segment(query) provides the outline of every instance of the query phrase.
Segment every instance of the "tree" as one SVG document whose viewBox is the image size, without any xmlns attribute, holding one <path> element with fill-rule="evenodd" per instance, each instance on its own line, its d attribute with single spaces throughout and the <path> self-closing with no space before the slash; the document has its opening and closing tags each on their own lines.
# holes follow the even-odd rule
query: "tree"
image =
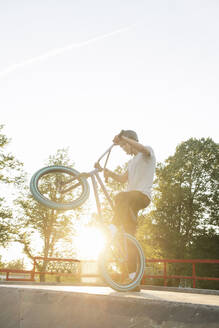
<svg viewBox="0 0 219 328">
<path fill-rule="evenodd" d="M 18 220 L 18 226 L 17 226 L 19 233 L 16 234 L 15 240 L 23 244 L 24 246 L 24 251 L 29 258 L 33 259 L 34 256 L 42 256 L 46 258 L 56 256 L 63 256 L 63 252 L 67 253 L 63 248 L 69 249 L 68 254 L 73 254 L 72 241 L 71 237 L 74 233 L 73 224 L 73 219 L 77 218 L 81 212 L 81 207 L 73 211 L 63 212 L 57 210 L 46 208 L 35 201 L 29 192 L 29 188 L 17 199 L 16 204 L 19 205 L 20 212 Z M 68 157 L 67 149 L 60 149 L 55 155 L 50 157 L 47 165 L 62 165 L 71 167 L 73 166 Z M 43 189 L 57 198 L 57 189 L 51 187 L 49 180 L 52 179 L 48 177 L 43 183 L 42 187 Z M 41 272 L 45 272 L 48 265 L 48 262 L 44 260 L 42 263 L 37 263 L 37 267 Z M 36 244 L 33 245 L 34 236 L 38 240 L 39 244 L 42 243 L 42 246 L 37 249 Z M 41 281 L 44 280 L 44 275 L 41 275 Z"/>
<path fill-rule="evenodd" d="M 191 258 L 200 259 L 219 259 L 218 248 L 219 250 L 219 235 L 212 229 L 209 230 L 203 229 L 202 233 L 194 238 L 191 248 Z M 207 264 L 202 264 L 196 265 L 196 272 L 197 276 L 204 277 L 219 277 L 219 264 L 213 263 L 215 264 L 211 264 L 205 263 Z M 206 288 L 219 289 L 219 281 L 215 281 L 197 280 L 197 288 Z"/>
<path fill-rule="evenodd" d="M 18 260 L 13 260 L 9 262 L 1 262 L 1 266 L 5 269 L 21 270 L 24 270 L 25 268 L 24 262 L 23 259 L 16 259 Z"/>
<path fill-rule="evenodd" d="M 5 186 L 13 186 L 20 187 L 24 181 L 25 176 L 23 170 L 23 164 L 16 159 L 12 154 L 6 152 L 6 146 L 9 144 L 10 140 L 2 133 L 3 125 L 0 125 L 0 185 L 6 194 L 8 190 Z M 3 246 L 4 244 L 9 241 L 12 230 L 11 220 L 13 216 L 12 210 L 5 204 L 7 203 L 4 197 L 0 197 L 0 242 Z"/>
<path fill-rule="evenodd" d="M 152 233 L 150 242 L 160 251 L 160 256 L 167 258 L 177 258 L 181 259 L 190 257 L 190 250 L 195 237 L 199 235 L 204 227 L 208 230 L 210 226 L 216 229 L 218 222 L 218 183 L 219 179 L 218 164 L 218 146 L 211 138 L 197 140 L 192 138 L 187 141 L 180 144 L 176 149 L 175 154 L 167 159 L 164 164 L 159 163 L 156 172 L 157 177 L 156 182 L 154 202 L 154 209 L 148 214 L 148 218 L 152 223 Z"/>
</svg>

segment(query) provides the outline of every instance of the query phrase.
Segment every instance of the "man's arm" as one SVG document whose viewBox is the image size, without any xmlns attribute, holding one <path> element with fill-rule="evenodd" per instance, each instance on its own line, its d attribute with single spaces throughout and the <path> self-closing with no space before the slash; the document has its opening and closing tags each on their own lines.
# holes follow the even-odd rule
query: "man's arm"
<svg viewBox="0 0 219 328">
<path fill-rule="evenodd" d="M 120 144 L 122 142 L 126 142 L 139 152 L 146 154 L 148 156 L 152 155 L 151 154 L 150 152 L 145 146 L 134 140 L 126 137 L 122 135 L 121 136 L 117 135 L 117 137 L 116 135 L 113 141 L 116 144 Z"/>
<path fill-rule="evenodd" d="M 107 180 L 108 177 L 113 178 L 111 179 L 118 181 L 116 182 L 124 183 L 128 181 L 128 171 L 127 171 L 122 175 L 117 174 L 109 170 L 110 169 L 105 169 L 104 172 L 104 176 Z"/>
</svg>

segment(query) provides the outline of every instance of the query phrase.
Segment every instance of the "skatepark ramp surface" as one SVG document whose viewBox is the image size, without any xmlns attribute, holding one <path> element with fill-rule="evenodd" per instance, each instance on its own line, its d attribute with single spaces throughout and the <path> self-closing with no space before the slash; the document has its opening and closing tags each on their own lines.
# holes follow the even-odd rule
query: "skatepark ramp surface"
<svg viewBox="0 0 219 328">
<path fill-rule="evenodd" d="M 5 283 L 0 285 L 0 328 L 116 328 L 219 328 L 219 292 L 215 291 L 208 291 L 185 289 L 144 287 L 140 292 L 131 292 L 121 293 L 113 291 L 111 288 L 103 286 L 81 286 L 26 284 L 9 284 Z"/>
</svg>

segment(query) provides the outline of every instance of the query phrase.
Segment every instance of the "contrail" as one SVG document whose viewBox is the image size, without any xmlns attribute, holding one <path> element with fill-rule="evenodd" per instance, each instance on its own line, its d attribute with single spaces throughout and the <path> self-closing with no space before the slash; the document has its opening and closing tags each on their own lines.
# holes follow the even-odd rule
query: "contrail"
<svg viewBox="0 0 219 328">
<path fill-rule="evenodd" d="M 103 39 L 107 38 L 125 31 L 129 30 L 137 24 L 135 24 L 130 25 L 130 26 L 115 30 L 115 31 L 99 36 L 89 39 L 80 43 L 74 43 L 64 47 L 51 50 L 41 55 L 33 57 L 16 64 L 10 66 L 2 71 L 0 71 L 0 77 L 4 77 L 6 76 L 17 69 L 31 64 L 36 62 L 45 60 L 48 58 L 56 56 L 61 54 L 74 48 L 79 48 L 90 44 Z"/>
</svg>

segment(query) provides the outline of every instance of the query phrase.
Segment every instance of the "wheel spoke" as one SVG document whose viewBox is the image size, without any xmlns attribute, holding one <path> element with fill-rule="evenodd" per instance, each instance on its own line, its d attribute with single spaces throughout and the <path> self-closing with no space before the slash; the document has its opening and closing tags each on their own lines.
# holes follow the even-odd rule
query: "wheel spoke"
<svg viewBox="0 0 219 328">
<path fill-rule="evenodd" d="M 52 201 L 64 204 L 73 201 L 79 197 L 83 191 L 83 189 L 80 181 L 64 190 L 60 190 L 60 185 L 64 185 L 67 178 L 69 181 L 68 175 L 65 173 L 49 173 L 42 176 L 38 183 L 39 192 L 47 199 L 51 200 Z"/>
<path fill-rule="evenodd" d="M 72 209 L 79 206 L 88 198 L 89 194 L 89 186 L 86 179 L 83 177 L 78 178 L 79 172 L 73 169 L 62 166 L 51 166 L 42 169 L 35 173 L 31 180 L 30 184 L 30 188 L 33 195 L 36 199 L 38 201 L 44 205 L 56 209 L 61 209 L 65 210 Z M 68 185 L 70 181 L 71 185 Z"/>
</svg>

